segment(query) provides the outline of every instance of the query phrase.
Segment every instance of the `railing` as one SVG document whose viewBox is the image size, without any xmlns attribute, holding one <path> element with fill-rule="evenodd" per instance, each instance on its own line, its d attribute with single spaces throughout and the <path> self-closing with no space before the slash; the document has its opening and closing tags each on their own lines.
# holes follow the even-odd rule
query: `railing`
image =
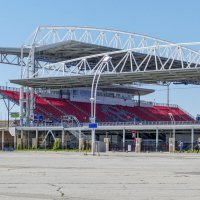
<svg viewBox="0 0 200 200">
<path fill-rule="evenodd" d="M 13 91 L 20 92 L 20 89 L 18 88 L 5 86 L 0 86 L 0 90 L 8 90 Z"/>
<path fill-rule="evenodd" d="M 151 103 L 155 106 L 160 106 L 171 107 L 178 108 L 178 105 L 176 104 L 169 104 L 169 105 L 165 103 L 159 103 L 153 102 Z"/>
<path fill-rule="evenodd" d="M 194 119 L 194 116 L 193 116 L 188 112 L 181 107 L 179 106 L 177 106 L 178 108 L 189 116 L 193 119 Z"/>
<path fill-rule="evenodd" d="M 200 121 L 143 121 L 139 122 L 104 122 L 98 123 L 98 126 L 131 126 L 135 125 L 139 126 L 148 125 L 194 125 L 199 124 L 200 126 Z M 88 126 L 89 124 L 87 123 L 81 124 L 84 126 Z"/>
<path fill-rule="evenodd" d="M 98 123 L 98 127 L 109 126 L 136 126 L 140 127 L 146 125 L 153 125 L 151 126 L 160 125 L 200 125 L 200 121 L 164 121 L 157 121 L 159 122 L 151 121 L 143 121 L 141 122 L 102 122 Z M 81 124 L 72 123 L 68 126 L 66 127 L 66 124 L 61 123 L 47 122 L 40 122 L 36 123 L 31 123 L 26 127 L 64 127 L 69 128 L 78 127 L 89 127 L 89 123 L 79 123 Z"/>
</svg>

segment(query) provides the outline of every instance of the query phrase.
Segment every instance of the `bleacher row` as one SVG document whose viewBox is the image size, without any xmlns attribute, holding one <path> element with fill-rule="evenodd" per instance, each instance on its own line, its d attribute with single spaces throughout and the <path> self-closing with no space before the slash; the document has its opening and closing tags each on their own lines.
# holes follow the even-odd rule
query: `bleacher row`
<svg viewBox="0 0 200 200">
<path fill-rule="evenodd" d="M 142 107 L 138 106 L 132 107 L 117 105 L 111 105 L 97 104 L 96 111 L 97 121 L 102 122 L 113 122 L 136 121 L 171 121 L 169 114 L 170 113 L 172 114 L 175 121 L 193 121 L 194 119 L 178 107 L 159 106 L 147 107 Z M 45 97 L 45 98 L 35 94 L 35 112 L 41 115 L 46 118 L 56 121 L 61 119 L 65 114 L 71 115 L 75 115 L 80 122 L 88 122 L 90 115 L 90 103 L 78 102 L 71 101 L 66 99 L 61 99 Z M 17 104 L 19 104 L 19 92 L 15 91 L 7 90 L 0 90 L 0 93 L 7 98 L 13 101 Z"/>
</svg>

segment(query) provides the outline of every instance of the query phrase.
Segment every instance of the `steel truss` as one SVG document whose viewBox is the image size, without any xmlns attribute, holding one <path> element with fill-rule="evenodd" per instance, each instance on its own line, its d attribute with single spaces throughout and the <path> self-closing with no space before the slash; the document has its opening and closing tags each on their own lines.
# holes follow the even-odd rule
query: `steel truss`
<svg viewBox="0 0 200 200">
<path fill-rule="evenodd" d="M 40 68 L 28 78 L 38 77 L 39 78 L 48 77 L 71 76 L 82 75 L 80 76 L 89 75 L 94 75 L 99 66 L 103 62 L 109 60 L 106 68 L 101 72 L 105 74 L 108 73 L 125 73 L 129 72 L 131 73 L 153 71 L 163 71 L 176 69 L 177 70 L 182 69 L 186 70 L 191 69 L 195 69 L 200 67 L 200 54 L 197 52 L 190 49 L 185 48 L 179 45 L 171 45 L 154 46 L 137 48 L 104 53 L 65 61 L 56 63 L 50 64 L 45 65 Z"/>
<path fill-rule="evenodd" d="M 168 44 L 168 42 L 151 37 L 134 33 L 131 33 L 119 31 L 103 29 L 92 28 L 76 27 L 45 27 L 39 27 L 35 30 L 31 36 L 29 41 L 26 45 L 30 47 L 30 51 L 27 59 L 25 71 L 34 71 L 28 68 L 31 66 L 31 57 L 33 57 L 36 46 L 37 47 L 61 42 L 74 40 L 75 41 L 104 46 L 121 49 L 139 48 L 149 46 L 163 44 Z M 28 78 L 29 72 L 24 72 L 22 77 Z M 42 67 L 38 60 L 38 64 L 33 67 Z M 48 70 L 51 70 L 51 66 L 49 66 Z"/>
<path fill-rule="evenodd" d="M 110 47 L 112 48 L 123 49 L 137 48 L 149 46 L 168 44 L 172 44 L 166 41 L 140 34 L 121 31 L 116 30 L 102 29 L 88 27 L 56 26 L 39 26 L 33 33 L 29 40 L 29 44 L 33 43 L 35 47 L 42 46 L 65 41 L 69 41 L 73 40 L 75 41 L 98 45 Z"/>
<path fill-rule="evenodd" d="M 183 47 L 190 44 L 175 44 L 162 40 L 144 35 L 114 30 L 92 28 L 76 27 L 46 27 L 38 27 L 34 33 L 33 33 L 29 44 L 30 50 L 26 64 L 26 68 L 24 68 L 23 77 L 25 78 L 40 77 L 63 76 L 70 76 L 76 74 L 84 75 L 89 74 L 94 74 L 98 64 L 104 56 L 109 56 L 114 60 L 108 68 L 107 72 L 129 72 L 153 70 L 161 70 L 171 69 L 177 61 L 181 62 L 179 67 L 186 68 L 191 68 L 193 63 L 199 64 L 199 60 L 200 54 L 193 50 Z M 44 63 L 34 59 L 35 49 L 42 46 L 57 43 L 63 42 L 66 41 L 74 41 L 103 46 L 116 49 L 116 51 L 69 60 L 52 64 Z M 154 65 L 154 69 L 151 66 Z"/>
<path fill-rule="evenodd" d="M 9 54 L 5 52 L 0 52 L 0 63 L 4 64 L 17 65 L 21 65 L 21 56 L 19 55 L 14 55 L 16 54 L 11 55 L 9 52 Z M 23 66 L 25 66 L 25 62 L 23 59 Z"/>
</svg>

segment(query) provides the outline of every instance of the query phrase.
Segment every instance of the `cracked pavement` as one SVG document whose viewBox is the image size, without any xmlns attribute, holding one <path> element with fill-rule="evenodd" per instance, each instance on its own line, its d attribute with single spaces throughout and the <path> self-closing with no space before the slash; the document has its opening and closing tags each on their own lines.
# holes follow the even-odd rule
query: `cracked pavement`
<svg viewBox="0 0 200 200">
<path fill-rule="evenodd" d="M 175 154 L 163 153 L 114 153 L 110 152 L 99 156 L 83 155 L 83 153 L 55 152 L 0 152 L 0 200 L 79 200 L 120 200 L 124 199 L 129 200 L 135 199 L 140 200 L 152 200 L 156 199 L 163 200 L 176 200 L 180 199 L 184 200 L 188 199 L 199 200 L 200 192 L 200 186 L 199 182 L 200 178 L 200 154 L 179 153 Z"/>
</svg>

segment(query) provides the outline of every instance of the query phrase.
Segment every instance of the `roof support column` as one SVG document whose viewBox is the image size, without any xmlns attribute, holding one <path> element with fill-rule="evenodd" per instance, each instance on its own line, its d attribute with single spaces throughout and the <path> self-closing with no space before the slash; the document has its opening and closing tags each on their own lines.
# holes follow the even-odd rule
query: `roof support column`
<svg viewBox="0 0 200 200">
<path fill-rule="evenodd" d="M 20 110 L 19 114 L 20 118 L 20 126 L 23 126 L 24 114 L 23 110 L 24 106 L 24 86 L 21 86 L 20 89 L 20 95 L 19 104 Z M 23 70 L 24 66 L 23 60 L 24 54 L 23 56 L 24 47 L 22 44 L 21 49 L 21 58 L 20 62 L 21 70 L 21 79 L 23 76 L 23 72 L 24 68 Z"/>
<path fill-rule="evenodd" d="M 20 100 L 19 101 L 20 111 L 19 116 L 20 114 L 20 126 L 23 126 L 23 121 L 24 115 L 23 111 L 24 103 L 24 88 L 22 85 L 20 88 Z"/>
<path fill-rule="evenodd" d="M 173 152 L 175 152 L 175 148 L 176 144 L 175 146 L 176 142 L 176 137 L 175 126 L 173 129 L 173 137 L 174 143 L 173 148 Z"/>
<path fill-rule="evenodd" d="M 19 148 L 23 148 L 24 147 L 23 140 L 23 130 L 21 130 L 21 147 Z"/>
<path fill-rule="evenodd" d="M 191 150 L 194 150 L 194 128 L 192 128 L 191 131 Z"/>
<path fill-rule="evenodd" d="M 36 129 L 36 148 L 38 148 L 38 129 Z"/>
<path fill-rule="evenodd" d="M 2 130 L 2 152 L 4 149 L 4 130 Z"/>
<path fill-rule="evenodd" d="M 158 151 L 159 137 L 159 131 L 157 127 L 156 129 L 156 153 Z"/>
<path fill-rule="evenodd" d="M 123 128 L 123 152 L 125 152 L 125 128 Z"/>
<path fill-rule="evenodd" d="M 62 137 L 61 141 L 62 145 L 62 149 L 64 149 L 64 136 L 65 132 L 63 128 L 62 133 Z"/>
<path fill-rule="evenodd" d="M 17 144 L 16 146 L 17 140 L 18 135 L 17 137 L 18 133 L 16 130 L 14 137 L 14 148 L 16 151 Z"/>
</svg>

